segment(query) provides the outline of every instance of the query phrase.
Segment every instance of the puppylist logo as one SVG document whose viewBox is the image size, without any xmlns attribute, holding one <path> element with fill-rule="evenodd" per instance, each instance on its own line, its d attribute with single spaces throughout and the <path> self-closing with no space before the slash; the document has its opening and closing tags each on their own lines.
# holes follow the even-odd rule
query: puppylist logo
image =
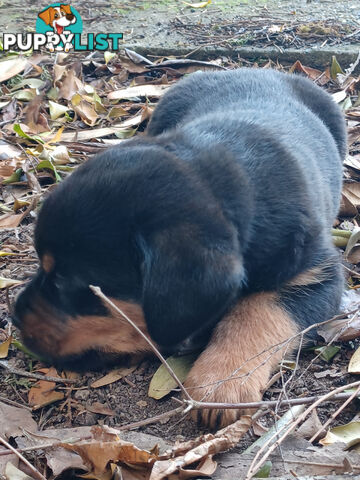
<svg viewBox="0 0 360 480">
<path fill-rule="evenodd" d="M 58 3 L 54 3 L 39 12 L 36 22 L 36 33 L 17 34 L 11 33 L 3 33 L 3 50 L 5 51 L 17 49 L 22 51 L 26 51 L 32 49 L 36 51 L 43 47 L 47 48 L 50 52 L 59 51 L 67 52 L 94 51 L 94 50 L 103 51 L 109 50 L 116 51 L 120 49 L 119 41 L 123 39 L 123 33 L 88 33 L 85 39 L 81 37 L 83 26 L 82 20 L 77 10 L 68 4 Z"/>
</svg>

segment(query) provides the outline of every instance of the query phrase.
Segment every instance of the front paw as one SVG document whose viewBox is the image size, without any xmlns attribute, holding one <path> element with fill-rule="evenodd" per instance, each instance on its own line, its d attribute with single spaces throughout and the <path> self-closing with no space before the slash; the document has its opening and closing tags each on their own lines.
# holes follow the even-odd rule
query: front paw
<svg viewBox="0 0 360 480">
<path fill-rule="evenodd" d="M 217 403 L 244 403 L 261 401 L 262 395 L 262 391 L 268 380 L 269 376 L 269 372 L 267 368 L 263 366 L 252 372 L 245 368 L 235 374 L 233 380 L 225 380 L 242 364 L 234 365 L 233 362 L 227 363 L 224 358 L 216 357 L 209 355 L 205 351 L 195 363 L 188 376 L 184 385 L 193 399 L 199 401 Z M 194 409 L 191 414 L 194 420 L 214 430 L 228 425 L 236 421 L 243 415 L 250 415 L 254 413 L 254 409 L 218 409 Z"/>
</svg>

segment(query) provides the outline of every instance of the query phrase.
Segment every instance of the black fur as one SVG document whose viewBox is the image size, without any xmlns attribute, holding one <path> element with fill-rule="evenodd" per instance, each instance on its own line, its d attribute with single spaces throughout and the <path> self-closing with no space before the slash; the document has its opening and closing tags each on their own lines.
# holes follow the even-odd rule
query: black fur
<svg viewBox="0 0 360 480">
<path fill-rule="evenodd" d="M 343 116 L 331 97 L 311 82 L 301 77 L 261 69 L 242 69 L 228 72 L 193 74 L 169 90 L 156 108 L 145 136 L 132 139 L 91 159 L 80 167 L 47 198 L 39 214 L 35 236 L 36 248 L 40 256 L 49 251 L 55 256 L 56 270 L 48 274 L 41 270 L 19 299 L 16 306 L 17 321 L 21 329 L 21 317 L 29 307 L 33 294 L 44 294 L 60 311 L 71 315 L 104 312 L 100 303 L 88 289 L 89 284 L 99 285 L 105 294 L 142 304 L 150 334 L 163 348 L 175 350 L 200 340 L 239 297 L 256 291 L 279 290 L 298 273 L 333 258 L 336 254 L 331 240 L 330 229 L 339 207 L 343 160 L 346 150 L 346 136 Z M 300 297 L 287 292 L 282 294 L 283 303 L 300 323 L 307 324 L 327 318 L 336 312 L 341 294 L 341 275 L 336 260 L 328 282 L 311 287 L 320 299 L 314 311 L 311 296 Z"/>
</svg>

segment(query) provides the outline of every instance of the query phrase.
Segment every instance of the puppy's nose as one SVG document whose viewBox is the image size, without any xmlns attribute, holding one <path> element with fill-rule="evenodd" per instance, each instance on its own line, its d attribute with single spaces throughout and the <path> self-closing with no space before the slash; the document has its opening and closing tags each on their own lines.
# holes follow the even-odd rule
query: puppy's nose
<svg viewBox="0 0 360 480">
<path fill-rule="evenodd" d="M 66 19 L 70 21 L 72 21 L 74 18 L 74 16 L 71 12 L 70 14 L 66 14 Z"/>
</svg>

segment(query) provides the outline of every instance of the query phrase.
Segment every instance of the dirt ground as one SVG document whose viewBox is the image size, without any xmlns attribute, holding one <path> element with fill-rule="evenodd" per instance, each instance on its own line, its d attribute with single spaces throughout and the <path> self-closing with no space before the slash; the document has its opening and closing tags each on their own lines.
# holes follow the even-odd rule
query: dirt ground
<svg viewBox="0 0 360 480">
<path fill-rule="evenodd" d="M 75 385 L 56 388 L 65 395 L 63 399 L 34 410 L 33 416 L 40 430 L 98 424 L 121 427 L 166 413 L 180 405 L 172 397 L 181 397 L 178 391 L 158 401 L 148 396 L 148 385 L 159 364 L 156 359 L 148 358 L 133 363 L 134 370 L 118 381 L 99 388 L 91 387 L 94 381 L 102 378 L 106 372 L 88 373 L 77 376 Z M 118 88 L 147 84 L 162 85 L 177 81 L 179 77 L 202 66 L 180 64 L 148 70 L 142 65 L 123 58 L 114 58 L 107 66 L 99 55 L 91 58 L 76 57 L 67 64 L 83 82 L 96 88 L 108 110 L 113 106 L 105 102 L 107 93 Z M 339 348 L 335 356 L 328 361 L 321 358 L 311 346 L 303 351 L 294 378 L 287 386 L 288 398 L 298 398 L 322 394 L 342 385 L 358 380 L 359 376 L 348 374 L 349 361 L 360 344 L 358 339 L 334 344 Z M 17 252 L 18 256 L 0 257 L 0 277 L 26 281 L 35 273 L 38 263 L 32 241 L 36 209 L 16 228 L 0 230 L 1 251 Z M 330 70 L 320 72 L 299 64 L 299 69 L 333 93 L 344 93 L 342 107 L 346 113 L 351 134 L 350 155 L 345 172 L 346 185 L 359 185 L 360 173 L 360 139 L 355 134 L 359 128 L 359 78 L 354 76 L 354 81 L 347 90 L 330 77 Z M 169 441 L 192 439 L 205 431 L 188 417 L 175 416 L 137 428 L 141 431 Z M 340 37 L 334 34 L 334 24 L 324 23 L 322 28 L 330 28 L 326 37 L 330 43 L 343 37 L 356 26 L 359 8 L 355 2 L 338 2 L 334 8 L 333 2 L 314 2 L 320 18 L 325 9 L 332 10 L 338 21 L 346 12 L 346 22 L 341 22 Z M 0 369 L 0 401 L 10 400 L 24 406 L 29 406 L 29 391 L 36 381 Z M 106 146 L 104 141 L 117 141 L 113 134 L 103 140 L 95 137 L 83 142 L 69 141 L 64 143 L 69 150 L 72 160 L 71 167 L 86 160 L 93 152 Z M 13 344 L 6 359 L 12 367 L 28 372 L 34 372 L 44 365 L 21 350 L 17 344 Z M 4 289 L 0 289 L 0 329 L 6 331 L 11 320 L 11 305 L 22 286 L 9 289 L 9 296 Z M 28 186 L 24 171 L 19 181 L 1 188 L 1 205 L 12 205 L 15 197 L 21 197 Z M 172 23 L 180 36 L 199 34 L 198 43 L 204 42 L 213 24 L 195 24 L 189 33 L 184 22 Z M 283 367 L 281 377 L 273 382 L 264 396 L 264 400 L 277 400 L 283 389 L 283 385 L 292 374 L 291 368 Z M 349 199 L 350 220 L 340 219 L 338 227 L 349 231 L 358 225 L 359 197 Z M 3 138 L 17 144 L 11 122 L 18 121 L 27 105 L 27 100 L 20 100 L 14 119 L 4 121 Z M 156 100 L 150 102 L 137 100 L 124 102 L 128 115 L 127 120 L 136 118 L 144 109 L 155 106 Z M 333 425 L 344 424 L 356 418 L 360 400 L 354 400 L 336 419 Z M 346 265 L 350 284 L 356 293 L 359 285 L 359 256 Z M 253 64 L 221 58 L 214 64 L 233 68 L 244 65 L 257 67 L 270 66 L 283 69 L 281 65 L 269 64 L 265 61 Z M 53 57 L 44 60 L 40 77 L 50 88 L 53 78 Z M 323 424 L 340 405 L 335 402 L 326 402 L 318 410 L 319 419 Z M 258 421 L 266 429 L 288 409 L 283 407 L 269 412 Z M 45 193 L 49 185 L 55 183 L 53 172 L 44 170 L 36 173 Z M 89 130 L 89 126 L 79 117 L 72 123 L 71 117 L 64 133 Z M 9 12 L 8 29 L 15 28 L 14 14 L 18 4 L 4 1 L 1 6 L 3 13 L 7 7 Z M 252 429 L 242 440 L 236 450 L 241 452 L 258 438 Z M 217 33 L 225 38 L 234 36 L 234 26 L 220 24 Z M 9 81 L 0 100 L 7 99 L 10 91 L 23 77 L 18 75 Z M 39 6 L 30 4 L 23 24 L 29 27 Z M 96 127 L 112 125 L 120 119 L 109 119 L 107 113 L 96 119 Z M 242 5 L 246 11 L 264 12 L 264 4 L 250 2 Z M 108 3 L 95 7 L 103 9 L 105 20 L 115 21 Z M 145 2 L 138 2 L 141 6 L 140 12 L 133 16 L 141 22 L 149 9 Z M 95 12 L 88 8 L 89 25 L 103 29 L 91 16 Z M 222 15 L 229 10 L 220 8 L 220 2 L 214 2 L 215 15 Z M 134 124 L 139 135 L 144 130 L 147 120 Z M 164 19 L 167 15 L 168 3 L 154 2 L 158 8 L 164 8 Z M 259 30 L 252 41 L 266 42 L 262 34 Z M 299 12 L 307 9 L 303 2 L 293 2 Z M 286 37 L 283 30 L 278 32 L 277 42 Z M 290 2 L 282 2 L 281 8 L 290 10 Z M 49 118 L 48 108 L 46 104 L 42 111 Z M 126 18 L 125 12 L 118 12 L 119 18 Z M 58 129 L 59 124 L 50 122 L 52 128 Z M 305 42 L 314 40 L 313 32 Z M 191 10 L 188 15 L 200 15 Z M 289 34 L 296 32 L 298 23 Z M 124 2 L 124 11 L 130 4 Z M 58 101 L 67 104 L 63 97 Z M 126 361 L 123 366 L 129 367 L 130 363 Z M 62 176 L 69 174 L 64 170 Z M 5 20 L 2 14 L 0 22 Z M 18 338 L 15 329 L 14 338 Z"/>
<path fill-rule="evenodd" d="M 248 45 L 264 47 L 273 46 L 280 48 L 301 48 L 317 45 L 320 49 L 325 46 L 360 44 L 360 6 L 355 0 L 319 0 L 315 1 L 307 0 L 240 0 L 213 0 L 206 8 L 200 9 L 192 8 L 183 1 L 167 0 L 143 0 L 111 2 L 97 2 L 93 5 L 81 0 L 70 2 L 79 12 L 82 17 L 85 32 L 123 32 L 125 44 L 153 47 L 180 47 L 188 45 L 220 45 L 237 46 Z M 0 32 L 19 32 L 34 31 L 38 12 L 50 3 L 45 1 L 35 3 L 30 0 L 3 0 L 0 5 Z"/>
</svg>

